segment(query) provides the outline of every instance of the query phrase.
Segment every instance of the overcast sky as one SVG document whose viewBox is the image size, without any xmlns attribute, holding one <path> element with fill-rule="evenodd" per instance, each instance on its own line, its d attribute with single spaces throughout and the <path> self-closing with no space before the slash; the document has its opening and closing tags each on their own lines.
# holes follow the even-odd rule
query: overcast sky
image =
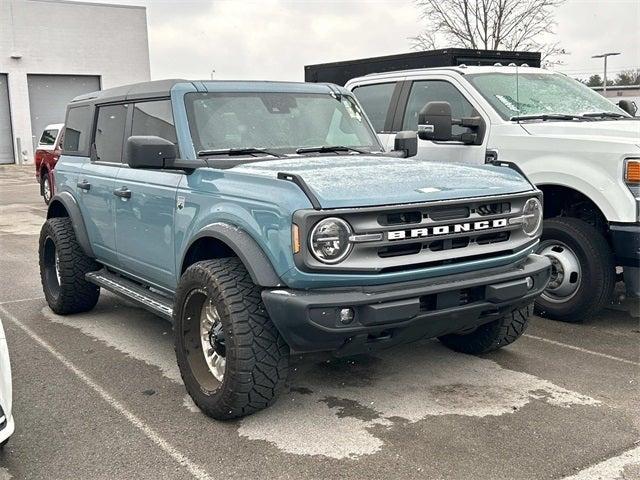
<svg viewBox="0 0 640 480">
<path fill-rule="evenodd" d="M 212 69 L 215 79 L 257 79 L 304 80 L 303 65 L 406 52 L 410 51 L 410 37 L 420 32 L 422 25 L 418 9 L 412 0 L 195 0 L 112 0 L 105 3 L 124 3 L 147 6 L 152 79 L 179 77 L 190 79 L 210 78 Z M 557 39 L 570 54 L 564 57 L 564 65 L 558 69 L 574 76 L 584 77 L 602 71 L 602 60 L 590 59 L 592 54 L 619 50 L 623 54 L 609 59 L 610 78 L 623 69 L 640 68 L 640 0 L 568 0 L 556 13 Z"/>
</svg>

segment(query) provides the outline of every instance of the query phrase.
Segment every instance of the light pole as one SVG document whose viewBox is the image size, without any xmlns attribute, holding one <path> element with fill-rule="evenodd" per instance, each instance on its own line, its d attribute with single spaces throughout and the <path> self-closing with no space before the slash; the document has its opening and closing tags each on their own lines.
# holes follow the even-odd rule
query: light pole
<svg viewBox="0 0 640 480">
<path fill-rule="evenodd" d="M 610 56 L 620 55 L 620 52 L 608 52 L 610 53 L 605 53 L 597 55 L 593 55 L 592 58 L 603 58 L 604 60 L 604 69 L 603 90 L 603 95 L 605 95 L 607 90 L 607 58 Z"/>
</svg>

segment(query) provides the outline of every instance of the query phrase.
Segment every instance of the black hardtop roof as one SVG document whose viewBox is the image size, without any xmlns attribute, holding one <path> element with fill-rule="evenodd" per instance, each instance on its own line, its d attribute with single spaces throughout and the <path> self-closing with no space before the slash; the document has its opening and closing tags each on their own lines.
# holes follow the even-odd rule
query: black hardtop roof
<svg viewBox="0 0 640 480">
<path fill-rule="evenodd" d="M 75 97 L 70 104 L 101 103 L 157 97 L 165 97 L 169 96 L 171 88 L 178 83 L 190 82 L 188 80 L 178 79 L 167 79 L 165 80 L 150 81 L 133 84 L 130 84 L 103 90 L 92 92 Z"/>
<path fill-rule="evenodd" d="M 302 90 L 312 92 L 340 90 L 338 86 L 327 84 L 284 81 L 242 80 L 204 80 L 166 79 L 126 85 L 88 93 L 76 97 L 70 102 L 69 107 L 127 101 L 169 97 L 172 89 L 176 84 L 185 83 L 191 83 L 196 90 L 201 92 L 214 91 L 219 88 L 224 89 L 231 88 L 231 91 L 253 91 L 254 87 L 258 92 L 266 88 L 281 88 L 285 91 L 297 92 Z"/>
</svg>

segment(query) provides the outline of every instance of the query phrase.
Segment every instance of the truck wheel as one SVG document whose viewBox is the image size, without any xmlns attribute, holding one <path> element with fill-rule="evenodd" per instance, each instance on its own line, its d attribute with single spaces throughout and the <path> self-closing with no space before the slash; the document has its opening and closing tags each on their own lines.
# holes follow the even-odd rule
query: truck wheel
<svg viewBox="0 0 640 480">
<path fill-rule="evenodd" d="M 285 383 L 288 372 L 289 348 L 270 319 L 262 301 L 260 288 L 254 284 L 247 270 L 238 258 L 224 258 L 198 262 L 189 267 L 182 276 L 177 289 L 174 310 L 174 343 L 178 364 L 186 389 L 198 407 L 208 416 L 220 420 L 242 417 L 263 409 L 273 403 Z"/>
<path fill-rule="evenodd" d="M 522 335 L 528 326 L 529 319 L 533 311 L 533 306 L 529 305 L 522 308 L 516 308 L 502 318 L 480 326 L 468 334 L 450 334 L 440 337 L 439 340 L 447 347 L 455 351 L 470 354 L 479 354 L 496 350 L 512 343 Z"/>
<path fill-rule="evenodd" d="M 85 255 L 76 239 L 71 219 L 66 217 L 47 219 L 41 230 L 39 244 L 39 259 L 41 280 L 46 300 L 50 308 L 56 313 L 60 315 L 84 312 L 92 309 L 98 301 L 100 290 L 97 286 L 85 280 L 85 274 L 98 269 L 99 265 L 91 258 Z"/>
<path fill-rule="evenodd" d="M 48 205 L 51 199 L 52 194 L 49 173 L 45 171 L 41 173 L 42 178 L 41 185 L 41 191 L 43 199 L 46 205 Z"/>
<path fill-rule="evenodd" d="M 610 247 L 603 236 L 593 226 L 579 219 L 564 217 L 557 217 L 545 220 L 543 233 L 536 253 L 547 256 L 552 261 L 552 270 L 551 279 L 547 288 L 535 302 L 536 313 L 549 318 L 570 322 L 581 322 L 587 317 L 598 313 L 611 299 L 616 280 L 614 260 Z"/>
</svg>

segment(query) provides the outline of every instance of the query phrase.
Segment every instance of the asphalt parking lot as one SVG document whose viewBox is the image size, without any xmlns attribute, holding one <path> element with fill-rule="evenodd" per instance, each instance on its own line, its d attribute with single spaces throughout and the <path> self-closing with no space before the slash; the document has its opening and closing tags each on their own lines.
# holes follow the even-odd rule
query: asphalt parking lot
<svg viewBox="0 0 640 480">
<path fill-rule="evenodd" d="M 45 212 L 31 168 L 0 167 L 0 315 L 7 333 L 14 378 L 15 435 L 0 456 L 0 479 L 117 479 L 350 478 L 376 479 L 405 478 L 452 479 L 640 479 L 639 302 L 626 300 L 583 324 L 565 324 L 535 317 L 524 338 L 500 351 L 478 358 L 449 351 L 433 340 L 392 349 L 381 354 L 336 360 L 319 354 L 294 359 L 288 390 L 272 408 L 240 421 L 219 423 L 202 415 L 187 397 L 175 364 L 170 324 L 103 291 L 97 307 L 91 313 L 61 317 L 50 312 L 43 300 L 38 271 L 37 240 Z"/>
</svg>

